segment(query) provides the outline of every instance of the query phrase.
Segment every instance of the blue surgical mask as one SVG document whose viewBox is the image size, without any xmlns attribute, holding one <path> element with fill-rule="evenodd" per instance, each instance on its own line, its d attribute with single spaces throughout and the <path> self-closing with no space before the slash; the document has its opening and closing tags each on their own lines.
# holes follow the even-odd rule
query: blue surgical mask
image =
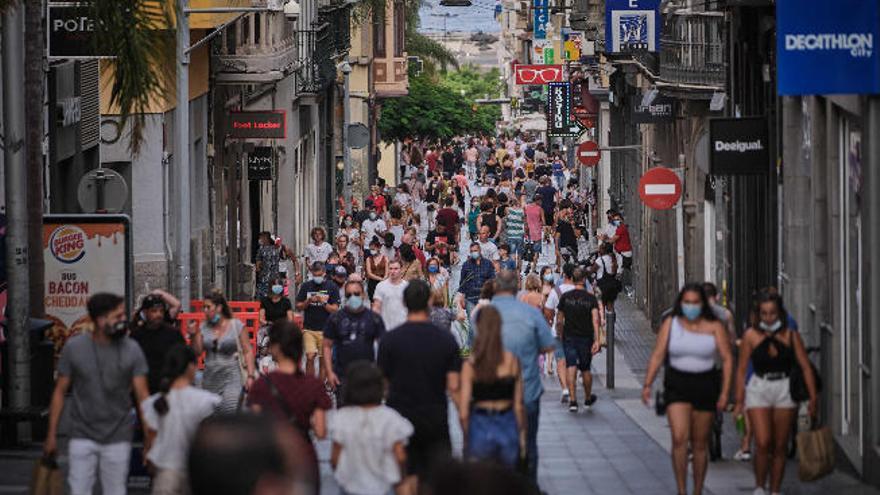
<svg viewBox="0 0 880 495">
<path fill-rule="evenodd" d="M 470 255 L 471 259 L 476 260 L 480 258 L 480 252 L 471 252 Z"/>
<path fill-rule="evenodd" d="M 347 298 L 346 303 L 349 309 L 356 311 L 363 307 L 363 297 L 353 295 Z"/>
<path fill-rule="evenodd" d="M 691 304 L 683 303 L 681 306 L 682 312 L 685 317 L 686 318 L 691 321 L 694 321 L 699 318 L 702 311 L 702 306 L 699 304 Z"/>
<path fill-rule="evenodd" d="M 208 320 L 209 325 L 214 326 L 215 326 L 220 323 L 221 319 L 221 314 L 217 313 Z"/>
<path fill-rule="evenodd" d="M 554 276 L 552 273 L 548 273 L 543 276 L 543 280 L 549 283 L 552 283 L 554 280 Z"/>
<path fill-rule="evenodd" d="M 374 212 L 370 212 L 369 214 L 369 218 L 372 220 L 376 220 L 377 216 L 378 215 Z"/>
<path fill-rule="evenodd" d="M 431 273 L 438 273 L 439 271 L 439 267 L 435 265 L 429 265 L 428 268 L 428 272 Z"/>
<path fill-rule="evenodd" d="M 281 285 L 273 285 L 271 289 L 273 293 L 273 294 L 278 295 L 282 294 L 283 290 L 283 286 Z"/>
<path fill-rule="evenodd" d="M 312 281 L 313 279 L 313 282 L 320 285 L 321 284 L 324 282 L 324 277 L 322 276 L 313 276 Z"/>
</svg>

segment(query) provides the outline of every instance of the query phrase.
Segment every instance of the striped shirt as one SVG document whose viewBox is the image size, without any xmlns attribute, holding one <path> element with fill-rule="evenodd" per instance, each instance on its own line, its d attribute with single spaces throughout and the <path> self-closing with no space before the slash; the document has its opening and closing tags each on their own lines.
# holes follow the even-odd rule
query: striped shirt
<svg viewBox="0 0 880 495">
<path fill-rule="evenodd" d="M 525 233 L 524 228 L 524 214 L 523 210 L 518 208 L 519 209 L 508 209 L 507 214 L 505 218 L 507 235 L 508 239 L 522 239 Z"/>
</svg>

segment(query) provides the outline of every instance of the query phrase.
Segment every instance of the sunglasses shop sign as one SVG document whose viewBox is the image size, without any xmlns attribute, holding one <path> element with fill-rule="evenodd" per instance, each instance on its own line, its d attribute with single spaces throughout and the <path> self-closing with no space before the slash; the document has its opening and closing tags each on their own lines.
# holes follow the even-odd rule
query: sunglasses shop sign
<svg viewBox="0 0 880 495">
<path fill-rule="evenodd" d="M 558 82 L 563 82 L 563 69 L 562 65 L 514 65 L 515 83 L 518 85 L 541 85 Z"/>
</svg>

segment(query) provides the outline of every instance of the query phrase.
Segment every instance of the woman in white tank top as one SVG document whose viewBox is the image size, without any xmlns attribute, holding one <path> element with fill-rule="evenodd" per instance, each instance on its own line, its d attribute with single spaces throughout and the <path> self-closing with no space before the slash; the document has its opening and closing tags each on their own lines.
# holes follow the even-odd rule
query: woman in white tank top
<svg viewBox="0 0 880 495">
<path fill-rule="evenodd" d="M 659 329 L 656 344 L 648 366 L 642 397 L 645 404 L 649 403 L 653 382 L 661 366 L 665 363 L 664 384 L 664 399 L 672 436 L 672 453 L 673 467 L 679 494 L 686 494 L 688 454 L 688 445 L 692 447 L 693 457 L 694 495 L 701 495 L 708 464 L 707 448 L 710 431 L 715 411 L 723 411 L 727 404 L 732 375 L 733 361 L 726 329 L 714 314 L 701 284 L 688 284 L 681 290 L 671 316 L 666 318 Z M 722 364 L 720 372 L 716 368 L 716 361 L 719 356 Z"/>
</svg>

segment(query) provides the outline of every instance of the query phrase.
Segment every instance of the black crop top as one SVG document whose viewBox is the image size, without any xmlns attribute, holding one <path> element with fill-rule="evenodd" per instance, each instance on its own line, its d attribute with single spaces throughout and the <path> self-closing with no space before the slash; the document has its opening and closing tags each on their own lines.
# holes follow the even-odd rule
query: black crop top
<svg viewBox="0 0 880 495">
<path fill-rule="evenodd" d="M 513 400 L 514 396 L 516 381 L 516 377 L 511 376 L 502 378 L 490 382 L 473 382 L 472 395 L 473 402 L 507 400 Z"/>
<path fill-rule="evenodd" d="M 751 359 L 755 373 L 760 376 L 769 373 L 789 373 L 794 365 L 794 352 L 791 346 L 785 344 L 773 336 L 768 336 L 756 346 L 751 355 Z M 771 348 L 775 348 L 775 355 L 771 355 Z"/>
</svg>

